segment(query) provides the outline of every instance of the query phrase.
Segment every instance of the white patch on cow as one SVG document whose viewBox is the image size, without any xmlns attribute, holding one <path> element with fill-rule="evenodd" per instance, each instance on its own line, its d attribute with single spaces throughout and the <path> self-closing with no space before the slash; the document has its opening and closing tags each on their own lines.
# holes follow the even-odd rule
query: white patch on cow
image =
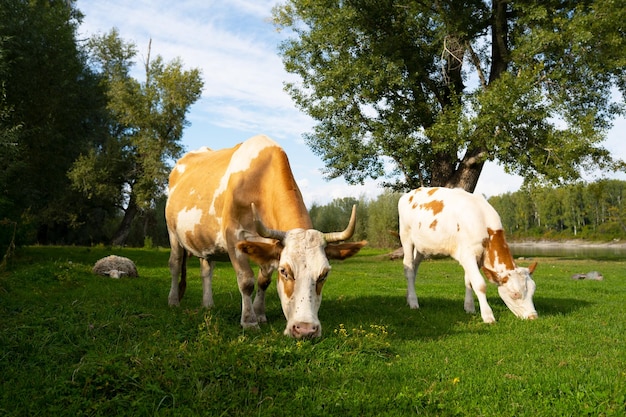
<svg viewBox="0 0 626 417">
<path fill-rule="evenodd" d="M 196 226 L 200 224 L 201 219 L 203 212 L 199 207 L 194 207 L 190 209 L 180 211 L 177 217 L 176 228 L 178 237 L 181 242 L 183 246 L 188 247 L 189 243 L 186 239 L 187 234 L 190 233 L 193 235 Z"/>
<path fill-rule="evenodd" d="M 209 214 L 214 217 L 221 218 L 216 211 L 215 202 L 228 188 L 231 175 L 238 172 L 243 172 L 249 169 L 253 160 L 259 155 L 262 150 L 271 147 L 276 147 L 280 148 L 278 144 L 266 136 L 262 135 L 258 135 L 242 143 L 240 147 L 235 151 L 227 168 L 220 181 L 220 183 L 213 195 L 213 199 L 209 208 Z"/>
<path fill-rule="evenodd" d="M 174 170 L 178 172 L 179 174 L 183 174 L 185 172 L 186 168 L 186 164 L 177 164 L 174 168 Z"/>
<path fill-rule="evenodd" d="M 203 146 L 195 150 L 190 151 L 187 153 L 198 154 L 196 153 L 212 152 L 212 149 L 206 146 Z"/>
</svg>

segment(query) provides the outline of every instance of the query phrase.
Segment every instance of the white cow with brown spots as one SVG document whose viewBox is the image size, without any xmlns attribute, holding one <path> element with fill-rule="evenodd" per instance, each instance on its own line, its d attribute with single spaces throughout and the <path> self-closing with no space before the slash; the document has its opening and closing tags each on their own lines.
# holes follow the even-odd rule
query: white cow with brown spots
<svg viewBox="0 0 626 417">
<path fill-rule="evenodd" d="M 421 260 L 427 255 L 447 255 L 457 260 L 464 269 L 466 291 L 464 307 L 467 312 L 475 312 L 473 290 L 477 296 L 483 321 L 487 323 L 495 323 L 495 318 L 486 298 L 486 284 L 480 272 L 480 267 L 488 279 L 498 286 L 499 295 L 511 311 L 517 316 L 524 319 L 534 319 L 538 317 L 532 298 L 535 291 L 535 283 L 531 276 L 537 264 L 535 262 L 528 268 L 516 266 L 507 244 L 499 215 L 491 205 L 481 196 L 469 193 L 461 189 L 437 188 L 419 188 L 402 196 L 398 202 L 399 220 L 399 233 L 403 248 L 403 264 L 408 286 L 407 299 L 409 306 L 416 310 L 419 306 L 415 290 L 415 278 Z"/>
<path fill-rule="evenodd" d="M 285 152 L 275 142 L 260 134 L 232 148 L 215 151 L 204 148 L 187 154 L 180 159 L 170 174 L 166 218 L 171 248 L 169 264 L 172 280 L 168 301 L 170 305 L 178 305 L 186 289 L 186 259 L 189 253 L 200 259 L 203 288 L 203 307 L 213 307 L 212 280 L 214 263 L 221 260 L 230 261 L 235 269 L 242 298 L 241 325 L 246 328 L 257 327 L 259 323 L 266 322 L 265 307 L 265 293 L 275 269 L 279 270 L 277 288 L 287 323 L 285 333 L 295 338 L 321 336 L 321 325 L 318 319 L 322 288 L 331 268 L 328 259 L 344 259 L 357 253 L 367 242 L 333 243 L 349 239 L 354 232 L 356 220 L 355 206 L 348 226 L 343 232 L 325 233 L 312 229 L 312 223 L 293 175 Z M 252 296 L 255 285 L 254 275 L 249 263 L 249 258 L 259 263 L 258 288 L 253 303 Z"/>
</svg>

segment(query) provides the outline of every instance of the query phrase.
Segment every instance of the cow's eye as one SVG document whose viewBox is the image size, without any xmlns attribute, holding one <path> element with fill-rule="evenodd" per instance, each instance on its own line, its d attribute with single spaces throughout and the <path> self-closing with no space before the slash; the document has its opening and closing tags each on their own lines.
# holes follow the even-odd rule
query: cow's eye
<svg viewBox="0 0 626 417">
<path fill-rule="evenodd" d="M 293 279 L 293 277 L 290 272 L 290 269 L 285 267 L 280 266 L 278 272 L 279 270 L 279 274 L 285 279 Z"/>
<path fill-rule="evenodd" d="M 326 280 L 330 271 L 329 270 L 325 270 L 318 278 L 318 282 L 322 282 Z"/>
</svg>

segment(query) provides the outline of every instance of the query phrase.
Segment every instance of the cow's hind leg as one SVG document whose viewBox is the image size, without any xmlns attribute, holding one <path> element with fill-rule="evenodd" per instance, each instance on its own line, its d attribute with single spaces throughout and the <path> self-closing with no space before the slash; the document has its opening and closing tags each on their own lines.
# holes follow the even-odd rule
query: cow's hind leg
<svg viewBox="0 0 626 417">
<path fill-rule="evenodd" d="M 271 275 L 274 268 L 261 266 L 259 270 L 257 281 L 257 291 L 254 300 L 253 304 L 253 308 L 259 323 L 266 323 L 267 321 L 265 310 L 265 298 L 266 290 L 269 286 L 271 282 Z"/>
<path fill-rule="evenodd" d="M 200 259 L 202 282 L 203 295 L 202 302 L 203 307 L 210 308 L 214 306 L 213 296 L 212 289 L 212 280 L 215 263 L 214 261 L 210 261 L 201 257 Z"/>
<path fill-rule="evenodd" d="M 404 274 L 407 281 L 407 303 L 411 309 L 419 309 L 419 304 L 415 289 L 415 281 L 418 268 L 423 257 L 421 253 L 416 252 L 412 244 L 403 244 L 403 250 L 404 254 L 403 261 Z"/>
<path fill-rule="evenodd" d="M 186 251 L 178 243 L 175 237 L 170 234 L 171 250 L 169 260 L 169 267 L 171 275 L 171 285 L 168 297 L 168 304 L 171 306 L 178 306 L 184 292 L 186 281 L 186 274 L 183 273 L 179 284 L 179 277 L 183 271 L 183 268 L 186 255 Z"/>
<path fill-rule="evenodd" d="M 468 277 L 466 275 L 465 280 L 465 290 L 466 288 L 465 295 L 464 308 L 466 312 L 471 314 L 475 313 L 475 309 L 474 296 L 472 287 L 471 282 L 468 281 Z"/>
</svg>

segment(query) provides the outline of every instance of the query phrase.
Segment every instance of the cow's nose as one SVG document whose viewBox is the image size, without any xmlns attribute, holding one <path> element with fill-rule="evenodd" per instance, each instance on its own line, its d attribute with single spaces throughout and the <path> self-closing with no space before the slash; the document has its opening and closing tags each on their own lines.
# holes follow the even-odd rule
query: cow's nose
<svg viewBox="0 0 626 417">
<path fill-rule="evenodd" d="M 307 338 L 319 336 L 319 331 L 320 327 L 318 324 L 303 322 L 298 322 L 293 325 L 291 333 L 293 337 L 298 338 Z"/>
</svg>

